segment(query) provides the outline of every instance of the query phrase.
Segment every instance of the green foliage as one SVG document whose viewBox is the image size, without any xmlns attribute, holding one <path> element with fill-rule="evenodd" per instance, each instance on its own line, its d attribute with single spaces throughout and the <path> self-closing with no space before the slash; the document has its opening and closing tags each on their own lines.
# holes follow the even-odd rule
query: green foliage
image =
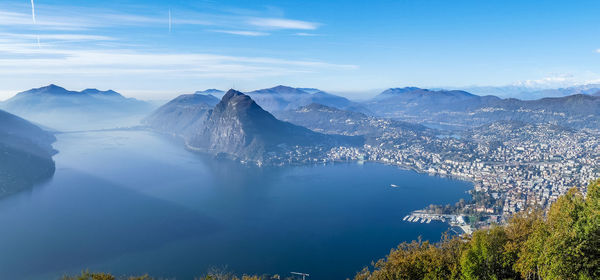
<svg viewBox="0 0 600 280">
<path fill-rule="evenodd" d="M 514 279 L 516 274 L 512 269 L 512 262 L 507 254 L 506 249 L 509 239 L 508 235 L 503 227 L 495 226 L 488 230 L 481 230 L 474 233 L 470 241 L 463 252 L 461 260 L 461 266 L 463 279 Z"/>
<path fill-rule="evenodd" d="M 372 265 L 372 270 L 365 268 L 355 276 L 355 280 L 430 279 L 547 279 L 600 279 L 600 179 L 589 185 L 586 198 L 576 189 L 572 189 L 553 204 L 545 217 L 540 209 L 533 209 L 516 214 L 505 226 L 495 226 L 477 231 L 468 239 L 462 240 L 457 237 L 447 238 L 436 244 L 421 242 L 403 243 L 396 249 L 392 250 L 388 256 Z"/>
<path fill-rule="evenodd" d="M 459 261 L 461 249 L 465 244 L 458 237 L 450 238 L 445 236 L 443 241 L 436 245 L 428 242 L 414 241 L 410 243 L 401 243 L 397 249 L 393 249 L 385 260 L 380 260 L 373 266 L 376 268 L 372 273 L 366 268 L 357 275 L 355 279 L 384 279 L 388 280 L 395 279 L 459 279 Z"/>
</svg>

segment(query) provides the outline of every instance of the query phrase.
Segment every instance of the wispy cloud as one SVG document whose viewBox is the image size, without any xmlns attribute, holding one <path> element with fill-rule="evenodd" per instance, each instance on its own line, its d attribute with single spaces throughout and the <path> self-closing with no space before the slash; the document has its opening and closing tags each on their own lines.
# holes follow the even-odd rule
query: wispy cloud
<svg viewBox="0 0 600 280">
<path fill-rule="evenodd" d="M 252 18 L 247 22 L 251 25 L 264 28 L 275 29 L 285 29 L 308 30 L 314 30 L 318 28 L 320 24 L 318 23 L 298 20 L 294 20 L 281 18 Z"/>
<path fill-rule="evenodd" d="M 565 73 L 560 74 L 555 74 L 545 77 L 539 79 L 531 80 L 520 81 L 514 84 L 517 86 L 520 86 L 536 88 L 545 88 L 558 86 L 567 85 L 571 84 L 575 82 L 575 78 L 573 74 Z"/>
<path fill-rule="evenodd" d="M 150 8 L 115 10 L 108 8 L 71 7 L 35 3 L 35 25 L 32 20 L 32 12 L 28 3 L 0 6 L 0 83 L 15 85 L 19 83 L 26 85 L 36 81 L 51 82 L 70 81 L 80 83 L 134 84 L 140 88 L 159 87 L 176 80 L 181 84 L 200 80 L 221 81 L 247 80 L 251 84 L 263 78 L 274 77 L 278 80 L 316 73 L 354 71 L 358 66 L 304 58 L 300 59 L 291 58 L 287 59 L 269 57 L 268 50 L 263 51 L 264 56 L 238 56 L 234 47 L 225 51 L 232 55 L 216 55 L 208 51 L 196 52 L 194 47 L 178 48 L 172 47 L 171 42 L 155 42 L 166 36 L 164 30 L 169 24 L 168 10 Z M 240 36 L 258 37 L 272 35 L 295 36 L 314 36 L 313 32 L 299 32 L 319 29 L 319 23 L 284 18 L 279 15 L 264 16 L 264 12 L 244 13 L 218 12 L 208 13 L 191 10 L 173 10 L 170 18 L 172 27 L 182 31 L 172 35 L 187 36 L 176 38 L 178 44 L 195 42 L 194 32 L 215 32 Z M 40 49 L 35 43 L 38 36 L 42 41 Z M 285 57 L 285 52 L 277 52 L 278 56 Z M 222 40 L 232 40 L 223 36 Z"/>
<path fill-rule="evenodd" d="M 31 0 L 31 8 L 32 16 L 32 20 L 35 25 L 36 22 L 35 13 L 35 9 L 34 0 Z"/>
<path fill-rule="evenodd" d="M 67 9 L 59 9 L 52 7 L 42 9 L 36 6 L 35 16 L 36 22 L 32 22 L 32 14 L 4 10 L 0 9 L 0 26 L 35 28 L 41 30 L 87 30 L 97 28 L 101 28 L 131 26 L 148 26 L 168 24 L 168 15 L 154 14 L 142 15 L 119 12 L 109 10 L 92 12 L 86 9 L 79 8 Z M 205 20 L 199 20 L 194 17 L 199 15 L 189 15 L 189 18 L 172 19 L 172 23 L 182 25 L 212 25 L 215 23 Z"/>
<path fill-rule="evenodd" d="M 595 50 L 597 51 L 595 52 L 600 53 L 600 48 Z"/>
<path fill-rule="evenodd" d="M 600 83 L 600 74 L 594 72 L 586 71 L 580 72 L 581 71 L 573 73 L 564 73 L 552 74 L 538 79 L 521 81 L 511 84 L 516 86 L 520 86 L 538 89 L 561 88 L 575 86 L 579 85 L 594 84 Z"/>
<path fill-rule="evenodd" d="M 109 41 L 116 40 L 116 38 L 107 36 L 96 35 L 78 34 L 40 34 L 42 35 L 23 33 L 0 33 L 0 36 L 5 38 L 5 39 L 9 38 L 20 39 L 35 39 L 38 37 L 45 40 L 68 41 Z M 11 42 L 16 42 L 15 40 Z"/>
<path fill-rule="evenodd" d="M 120 49 L 108 50 L 100 49 L 78 50 L 46 47 L 39 49 L 30 44 L 4 43 L 0 40 L 0 76 L 28 74 L 69 75 L 82 76 L 88 75 L 113 76 L 117 74 L 152 74 L 193 77 L 252 78 L 272 76 L 283 76 L 295 73 L 314 73 L 325 69 L 332 70 L 351 70 L 359 68 L 354 65 L 333 64 L 321 61 L 299 60 L 292 60 L 262 57 L 227 56 L 223 55 L 191 53 L 145 52 L 136 50 Z"/>
<path fill-rule="evenodd" d="M 50 29 L 55 30 L 75 30 L 84 29 L 90 24 L 87 22 L 81 21 L 76 17 L 70 19 L 66 17 L 37 17 L 35 24 L 32 20 L 32 15 L 30 14 L 0 10 L 0 26 L 4 26 L 15 27 L 19 26 L 30 27 L 34 27 L 38 29 L 46 30 Z"/>
<path fill-rule="evenodd" d="M 307 37 L 320 36 L 320 34 L 310 33 L 302 32 L 298 32 L 300 33 L 296 33 L 293 35 Z"/>
<path fill-rule="evenodd" d="M 35 12 L 25 13 L 23 9 L 6 7 L 0 8 L 0 26 L 19 27 L 31 30 L 45 31 L 88 30 L 116 27 L 131 26 L 156 26 L 169 24 L 169 15 L 165 12 L 159 13 L 155 10 L 149 10 L 138 12 L 117 11 L 109 9 L 92 9 L 81 7 L 49 6 L 45 5 L 40 6 L 35 5 Z M 177 11 L 177 17 L 171 17 L 171 24 L 176 25 L 194 25 L 211 26 L 226 30 L 252 32 L 260 37 L 266 30 L 317 30 L 321 23 L 285 18 L 261 17 L 256 14 L 251 15 L 235 14 L 204 13 L 193 11 Z M 251 32 L 246 36 L 253 36 Z M 31 20 L 35 17 L 35 23 Z"/>
<path fill-rule="evenodd" d="M 270 34 L 268 33 L 256 31 L 235 30 L 212 30 L 213 32 L 229 34 L 235 35 L 248 36 L 255 36 L 253 37 L 260 36 L 266 36 Z"/>
</svg>

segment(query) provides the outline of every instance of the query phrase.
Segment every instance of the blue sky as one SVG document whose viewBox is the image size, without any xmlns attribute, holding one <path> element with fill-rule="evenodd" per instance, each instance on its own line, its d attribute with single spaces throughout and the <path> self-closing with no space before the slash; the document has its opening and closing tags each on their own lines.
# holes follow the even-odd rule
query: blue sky
<svg viewBox="0 0 600 280">
<path fill-rule="evenodd" d="M 116 1 L 35 0 L 35 25 L 29 0 L 3 0 L 0 7 L 0 99 L 4 99 L 21 90 L 53 83 L 73 89 L 92 87 L 103 89 L 111 88 L 130 96 L 149 99 L 168 98 L 178 94 L 209 88 L 252 90 L 282 84 L 300 87 L 315 87 L 353 97 L 365 96 L 383 88 L 407 86 L 436 87 L 457 87 L 517 84 L 541 87 L 555 87 L 600 82 L 600 24 L 598 20 L 600 1 L 415 1 Z M 171 14 L 171 30 L 169 30 L 169 10 Z"/>
</svg>

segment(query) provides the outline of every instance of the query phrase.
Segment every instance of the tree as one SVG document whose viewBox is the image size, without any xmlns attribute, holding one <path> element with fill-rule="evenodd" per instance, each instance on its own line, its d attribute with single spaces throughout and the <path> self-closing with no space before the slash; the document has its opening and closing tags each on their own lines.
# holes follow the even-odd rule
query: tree
<svg viewBox="0 0 600 280">
<path fill-rule="evenodd" d="M 513 263 L 507 262 L 505 246 L 509 243 L 509 239 L 505 229 L 499 226 L 494 226 L 487 230 L 480 230 L 475 232 L 466 249 L 463 253 L 461 259 L 461 266 L 463 279 L 515 279 L 515 274 L 512 269 Z"/>
<path fill-rule="evenodd" d="M 551 207 L 548 213 L 548 217 L 546 222 L 548 235 L 544 241 L 540 258 L 542 265 L 541 276 L 545 279 L 575 279 L 579 278 L 582 267 L 581 258 L 583 257 L 582 246 L 581 220 L 584 213 L 584 202 L 583 197 L 577 189 L 573 188 L 555 202 Z"/>
<path fill-rule="evenodd" d="M 582 269 L 581 274 L 586 276 L 581 276 L 590 279 L 600 279 L 600 180 L 596 180 L 588 186 L 582 218 L 576 228 L 579 229 L 578 233 L 581 237 L 580 249 L 582 253 Z"/>
<path fill-rule="evenodd" d="M 535 273 L 536 269 L 535 262 L 531 263 L 525 263 L 526 258 L 522 258 L 522 263 L 519 262 L 520 258 L 524 253 L 524 247 L 529 239 L 534 237 L 534 230 L 543 224 L 543 211 L 538 208 L 535 208 L 520 212 L 511 218 L 505 228 L 508 240 L 504 247 L 504 253 L 503 260 L 505 265 L 512 266 L 514 271 L 521 274 L 524 279 L 535 279 Z M 537 254 L 533 253 L 530 255 L 534 256 Z M 533 243 L 537 245 L 539 243 Z"/>
<path fill-rule="evenodd" d="M 392 250 L 386 259 L 382 259 L 373 265 L 374 270 L 371 272 L 369 268 L 365 268 L 355 276 L 355 280 L 364 280 L 368 279 L 373 280 L 410 279 L 460 279 L 460 255 L 464 242 L 458 237 L 451 237 L 444 235 L 443 240 L 437 244 L 432 244 L 428 242 L 416 241 L 400 244 L 397 249 Z"/>
<path fill-rule="evenodd" d="M 549 279 L 575 279 L 582 280 L 600 279 L 600 179 L 589 185 L 586 198 L 576 189 L 572 189 L 558 199 L 548 210 L 545 216 L 541 209 L 530 209 L 517 214 L 505 225 L 475 231 L 471 237 L 445 238 L 435 245 L 428 242 L 414 241 L 410 243 L 403 243 L 386 257 L 373 264 L 373 272 L 367 267 L 356 275 L 355 280 L 428 279 Z"/>
</svg>

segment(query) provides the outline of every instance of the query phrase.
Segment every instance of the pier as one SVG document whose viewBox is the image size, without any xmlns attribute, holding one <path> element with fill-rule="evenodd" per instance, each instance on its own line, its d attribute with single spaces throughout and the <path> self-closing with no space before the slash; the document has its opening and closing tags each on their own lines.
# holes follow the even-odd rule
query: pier
<svg viewBox="0 0 600 280">
<path fill-rule="evenodd" d="M 412 212 L 408 215 L 401 219 L 406 222 L 420 223 L 424 223 L 428 224 L 432 221 L 438 221 L 448 223 L 452 226 L 460 227 L 465 233 L 470 234 L 472 233 L 472 229 L 465 221 L 463 215 L 445 214 L 438 214 L 428 213 L 422 210 L 418 210 Z"/>
</svg>

